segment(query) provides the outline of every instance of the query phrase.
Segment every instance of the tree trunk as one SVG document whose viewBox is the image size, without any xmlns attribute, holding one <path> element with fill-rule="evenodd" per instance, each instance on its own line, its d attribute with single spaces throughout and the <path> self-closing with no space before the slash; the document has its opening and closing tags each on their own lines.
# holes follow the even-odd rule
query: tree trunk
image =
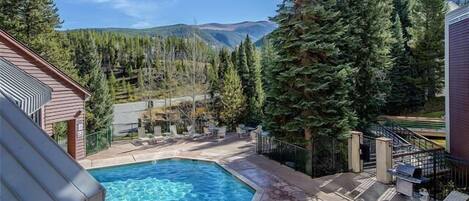
<svg viewBox="0 0 469 201">
<path fill-rule="evenodd" d="M 307 143 L 306 146 L 307 151 L 306 159 L 305 170 L 307 174 L 312 176 L 313 172 L 313 162 L 312 158 L 313 154 L 313 145 L 312 132 L 310 128 L 305 128 L 304 131 L 304 136 Z"/>
</svg>

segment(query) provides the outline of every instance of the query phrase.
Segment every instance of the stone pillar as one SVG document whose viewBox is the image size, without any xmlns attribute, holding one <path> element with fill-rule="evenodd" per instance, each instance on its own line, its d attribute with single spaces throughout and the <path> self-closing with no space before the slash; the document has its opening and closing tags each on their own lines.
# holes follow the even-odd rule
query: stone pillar
<svg viewBox="0 0 469 201">
<path fill-rule="evenodd" d="M 363 162 L 360 157 L 360 146 L 363 142 L 363 136 L 362 132 L 352 131 L 351 136 L 348 141 L 348 159 L 349 168 L 352 172 L 357 173 L 358 173 L 362 172 L 363 168 Z"/>
<path fill-rule="evenodd" d="M 391 139 L 382 137 L 383 138 L 377 138 L 376 141 L 376 173 L 377 181 L 384 183 L 384 184 L 388 184 L 392 182 L 392 177 L 393 176 L 388 173 L 388 169 L 392 168 L 392 141 Z"/>
</svg>

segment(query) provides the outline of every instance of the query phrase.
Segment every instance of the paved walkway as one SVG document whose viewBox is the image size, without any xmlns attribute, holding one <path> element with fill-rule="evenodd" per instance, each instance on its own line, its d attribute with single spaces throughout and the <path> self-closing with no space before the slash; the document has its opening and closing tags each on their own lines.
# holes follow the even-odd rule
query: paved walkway
<svg viewBox="0 0 469 201">
<path fill-rule="evenodd" d="M 128 142 L 116 143 L 109 149 L 88 157 L 80 162 L 85 168 L 91 168 L 108 166 L 154 160 L 171 157 L 181 157 L 211 160 L 216 161 L 228 167 L 263 189 L 261 200 L 266 201 L 301 201 L 324 200 L 338 201 L 345 200 L 391 200 L 394 196 L 393 188 L 377 183 L 374 176 L 366 173 L 362 174 L 344 173 L 313 179 L 299 172 L 293 170 L 276 162 L 256 154 L 254 143 L 247 139 L 238 139 L 238 137 L 232 136 L 224 140 L 181 141 L 154 145 L 135 146 Z"/>
<path fill-rule="evenodd" d="M 138 120 L 142 115 L 148 107 L 148 101 L 137 101 L 139 102 L 134 102 L 118 104 L 114 104 L 113 109 L 113 134 L 118 136 L 126 134 L 130 131 L 134 130 L 136 131 Z M 175 97 L 170 100 L 168 99 L 166 100 L 168 104 L 171 102 L 173 106 L 178 105 L 183 102 L 192 102 L 192 96 L 184 96 L 182 97 Z M 165 99 L 152 99 L 154 108 L 160 108 L 165 106 Z M 195 98 L 196 101 L 199 101 L 210 98 L 209 95 L 196 95 Z"/>
</svg>

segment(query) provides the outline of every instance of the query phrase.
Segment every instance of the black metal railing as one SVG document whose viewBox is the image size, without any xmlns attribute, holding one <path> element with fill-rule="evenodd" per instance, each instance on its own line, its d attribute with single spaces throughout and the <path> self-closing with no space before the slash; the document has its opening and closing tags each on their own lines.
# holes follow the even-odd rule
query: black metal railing
<svg viewBox="0 0 469 201">
<path fill-rule="evenodd" d="M 372 169 L 376 167 L 376 137 L 375 137 L 364 135 L 363 138 L 363 143 L 369 150 L 370 157 L 369 160 L 365 161 L 364 160 L 363 167 L 366 169 Z"/>
<path fill-rule="evenodd" d="M 439 149 L 443 148 L 443 147 L 425 137 L 399 125 L 391 121 L 386 121 L 383 123 L 383 127 L 384 127 L 390 131 L 398 135 L 402 138 L 407 142 L 415 146 L 415 148 L 422 150 L 426 150 Z"/>
<path fill-rule="evenodd" d="M 441 188 L 439 185 L 442 176 L 448 173 L 448 167 L 446 163 L 446 156 L 444 148 L 435 148 L 437 149 L 425 150 L 421 150 L 408 153 L 393 154 L 393 164 L 398 164 L 402 163 L 405 164 L 409 164 L 422 169 L 422 176 L 428 178 L 430 181 L 420 186 L 425 188 L 429 191 L 431 198 L 437 198 Z"/>
<path fill-rule="evenodd" d="M 269 157 L 269 158 L 294 169 L 301 172 L 306 173 L 306 161 L 308 154 L 308 150 L 302 147 L 276 139 L 273 137 L 264 136 L 258 133 L 257 138 L 257 153 Z"/>
<path fill-rule="evenodd" d="M 86 154 L 87 156 L 98 152 L 106 149 L 110 147 L 112 143 L 112 129 L 110 128 L 104 131 L 88 134 L 86 134 L 86 140 L 85 138 L 86 146 Z"/>
<path fill-rule="evenodd" d="M 446 156 L 446 165 L 447 171 L 442 174 L 438 175 L 436 183 L 434 182 L 436 194 L 434 198 L 437 200 L 443 200 L 450 192 L 454 190 L 468 194 L 469 194 L 469 161 L 465 161 L 453 158 L 450 156 Z"/>
<path fill-rule="evenodd" d="M 270 137 L 259 134 L 257 136 L 257 144 L 256 149 L 258 154 L 264 155 L 271 159 L 296 170 L 304 173 L 314 178 L 317 177 L 333 174 L 340 172 L 344 172 L 348 170 L 347 153 L 347 141 L 334 139 L 325 138 L 313 140 L 313 149 L 310 151 L 303 147 Z"/>
<path fill-rule="evenodd" d="M 379 124 L 374 124 L 365 132 L 363 133 L 370 133 L 376 137 L 384 137 L 388 138 L 392 140 L 393 147 L 393 151 L 400 152 L 400 149 L 406 151 L 411 148 L 411 143 L 410 143 L 399 135 L 386 127 Z"/>
</svg>

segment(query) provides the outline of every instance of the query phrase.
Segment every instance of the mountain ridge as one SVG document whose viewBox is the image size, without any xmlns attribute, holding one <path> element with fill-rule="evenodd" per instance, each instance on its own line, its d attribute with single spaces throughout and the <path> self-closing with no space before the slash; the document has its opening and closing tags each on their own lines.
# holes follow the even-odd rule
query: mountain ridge
<svg viewBox="0 0 469 201">
<path fill-rule="evenodd" d="M 170 36 L 181 37 L 188 37 L 195 33 L 198 38 L 206 42 L 211 46 L 220 48 L 223 47 L 234 48 L 248 35 L 251 37 L 252 41 L 257 41 L 274 30 L 278 26 L 274 23 L 269 21 L 245 21 L 243 22 L 226 24 L 220 23 L 209 23 L 198 25 L 176 24 L 139 29 L 129 28 L 90 28 L 66 30 L 66 32 L 70 32 L 82 30 L 89 30 L 101 32 L 113 32 L 134 35 L 140 35 L 159 36 L 166 37 Z"/>
</svg>

